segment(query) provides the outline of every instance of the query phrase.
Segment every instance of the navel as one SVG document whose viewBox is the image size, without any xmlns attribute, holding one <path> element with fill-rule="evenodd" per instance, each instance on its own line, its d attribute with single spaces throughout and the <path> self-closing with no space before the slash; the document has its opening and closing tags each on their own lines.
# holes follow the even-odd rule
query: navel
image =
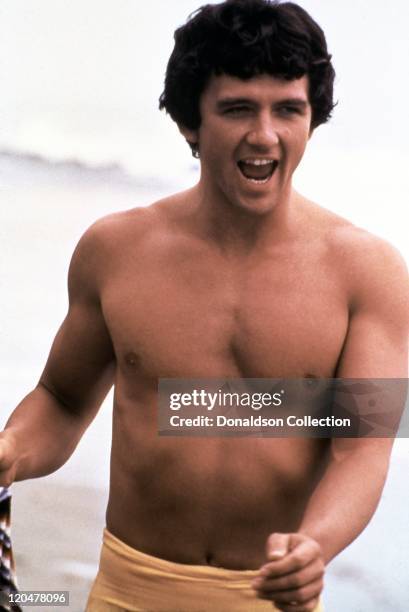
<svg viewBox="0 0 409 612">
<path fill-rule="evenodd" d="M 211 567 L 218 567 L 218 565 L 215 560 L 213 554 L 206 554 L 206 564 Z"/>
</svg>

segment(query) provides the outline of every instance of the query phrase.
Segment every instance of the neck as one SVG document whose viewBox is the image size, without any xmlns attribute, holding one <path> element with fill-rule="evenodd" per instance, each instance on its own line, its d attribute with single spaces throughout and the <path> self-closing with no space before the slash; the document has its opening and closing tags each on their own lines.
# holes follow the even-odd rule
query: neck
<svg viewBox="0 0 409 612">
<path fill-rule="evenodd" d="M 205 185 L 200 182 L 195 188 L 196 194 L 196 218 L 207 238 L 216 244 L 223 251 L 227 253 L 236 253 L 246 254 L 263 245 L 281 241 L 283 237 L 289 234 L 294 204 L 299 197 L 297 193 L 290 186 L 287 193 L 274 208 L 264 213 L 256 212 L 237 206 L 208 192 Z"/>
</svg>

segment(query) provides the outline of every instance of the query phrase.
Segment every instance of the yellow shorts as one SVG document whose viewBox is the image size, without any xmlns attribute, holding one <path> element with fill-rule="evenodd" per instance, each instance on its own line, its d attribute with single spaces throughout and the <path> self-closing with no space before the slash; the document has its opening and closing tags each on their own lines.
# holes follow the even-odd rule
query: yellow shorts
<svg viewBox="0 0 409 612">
<path fill-rule="evenodd" d="M 196 566 L 171 562 L 142 553 L 128 546 L 105 529 L 99 571 L 89 596 L 86 612 L 240 612 L 273 612 L 274 608 L 270 602 L 258 599 L 251 587 L 251 581 L 258 575 L 257 570 L 237 571 L 207 566 Z M 320 605 L 315 612 L 322 611 Z"/>
</svg>

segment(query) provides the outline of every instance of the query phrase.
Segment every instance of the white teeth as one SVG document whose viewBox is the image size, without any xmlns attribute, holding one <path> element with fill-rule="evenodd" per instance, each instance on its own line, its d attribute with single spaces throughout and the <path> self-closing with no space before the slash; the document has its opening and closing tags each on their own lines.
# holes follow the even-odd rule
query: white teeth
<svg viewBox="0 0 409 612">
<path fill-rule="evenodd" d="M 269 177 L 265 179 L 261 179 L 247 178 L 246 176 L 246 180 L 249 180 L 247 181 L 252 182 L 258 184 L 264 184 L 268 182 L 270 178 L 271 177 Z"/>
<path fill-rule="evenodd" d="M 261 166 L 270 164 L 274 162 L 274 160 L 268 159 L 249 159 L 247 160 L 243 160 L 243 162 L 247 164 L 251 164 L 257 166 Z"/>
</svg>

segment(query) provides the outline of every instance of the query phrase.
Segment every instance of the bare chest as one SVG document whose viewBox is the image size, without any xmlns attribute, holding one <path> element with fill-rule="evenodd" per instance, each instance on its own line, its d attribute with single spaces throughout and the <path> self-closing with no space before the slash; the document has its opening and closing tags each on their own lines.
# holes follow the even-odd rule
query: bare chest
<svg viewBox="0 0 409 612">
<path fill-rule="evenodd" d="M 347 304 L 342 288 L 330 266 L 294 257 L 279 264 L 267 261 L 233 272 L 229 266 L 217 265 L 216 261 L 157 259 L 144 265 L 126 266 L 107 282 L 102 298 L 104 315 L 113 341 L 120 369 L 126 374 L 137 374 L 143 377 L 260 377 L 317 375 L 332 376 L 346 336 L 348 324 Z"/>
</svg>

